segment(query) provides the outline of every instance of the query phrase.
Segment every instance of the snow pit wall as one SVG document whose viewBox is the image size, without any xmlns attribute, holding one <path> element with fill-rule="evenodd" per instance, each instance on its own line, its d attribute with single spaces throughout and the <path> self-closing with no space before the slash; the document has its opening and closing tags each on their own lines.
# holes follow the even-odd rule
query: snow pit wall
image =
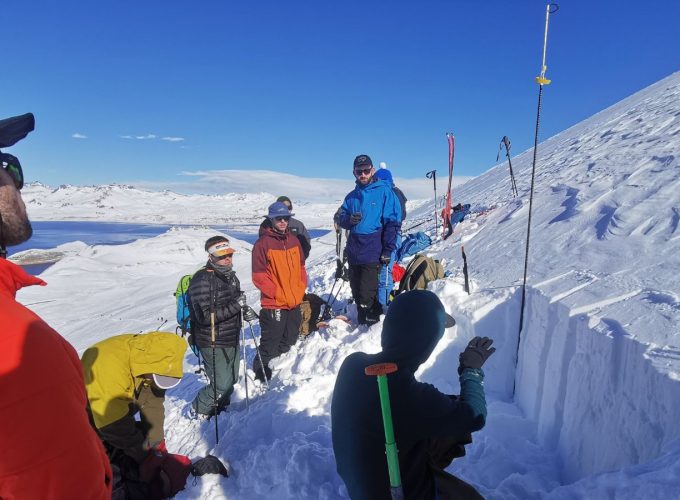
<svg viewBox="0 0 680 500">
<path fill-rule="evenodd" d="M 657 371 L 645 354 L 648 346 L 637 342 L 615 319 L 590 317 L 584 314 L 571 315 L 567 306 L 558 302 L 550 303 L 549 298 L 536 289 L 527 289 L 527 305 L 516 373 L 512 361 L 517 340 L 519 292 L 474 320 L 460 315 L 459 328 L 466 337 L 490 334 L 489 326 L 495 327 L 494 338 L 502 339 L 493 373 L 490 365 L 486 383 L 488 391 L 511 398 L 512 383 L 516 376 L 515 402 L 530 420 L 536 423 L 538 440 L 547 450 L 556 450 L 563 463 L 562 482 L 570 483 L 589 475 L 649 461 L 660 455 L 662 448 L 680 436 L 680 383 Z"/>
</svg>

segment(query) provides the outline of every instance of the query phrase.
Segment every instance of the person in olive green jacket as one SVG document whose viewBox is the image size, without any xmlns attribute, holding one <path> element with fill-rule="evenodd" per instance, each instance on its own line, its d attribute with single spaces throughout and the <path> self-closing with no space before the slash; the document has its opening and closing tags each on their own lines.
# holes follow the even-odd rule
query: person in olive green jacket
<svg viewBox="0 0 680 500">
<path fill-rule="evenodd" d="M 123 334 L 106 339 L 88 348 L 81 357 L 92 422 L 102 441 L 110 458 L 114 475 L 113 498 L 136 498 L 130 490 L 139 490 L 138 494 L 153 497 L 152 490 L 161 485 L 159 472 L 163 469 L 180 491 L 185 485 L 184 466 L 190 466 L 189 459 L 180 455 L 168 454 L 164 441 L 164 405 L 165 391 L 179 384 L 183 374 L 183 361 L 187 345 L 186 341 L 175 334 L 164 332 L 152 332 L 145 334 Z M 135 420 L 136 413 L 140 413 L 140 421 Z"/>
</svg>

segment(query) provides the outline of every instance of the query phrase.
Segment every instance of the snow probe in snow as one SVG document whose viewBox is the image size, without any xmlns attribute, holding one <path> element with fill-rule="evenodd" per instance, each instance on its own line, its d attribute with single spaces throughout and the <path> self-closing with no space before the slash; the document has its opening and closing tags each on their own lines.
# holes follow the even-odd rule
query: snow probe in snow
<svg viewBox="0 0 680 500">
<path fill-rule="evenodd" d="M 435 236 L 438 232 L 437 217 L 437 201 L 436 178 L 436 170 L 433 170 L 426 173 L 426 178 L 430 178 L 433 179 L 434 195 L 434 210 L 435 230 Z"/>
<path fill-rule="evenodd" d="M 527 231 L 522 289 L 518 337 L 515 360 L 517 366 L 519 359 L 519 349 L 521 338 L 521 334 L 523 327 L 524 313 L 526 298 L 526 287 L 528 263 L 531 221 L 537 156 L 537 151 L 542 100 L 543 86 L 552 82 L 544 76 L 547 69 L 546 63 L 546 54 L 549 17 L 551 13 L 555 13 L 559 8 L 557 4 L 551 3 L 546 6 L 546 10 L 543 51 L 542 62 L 540 75 L 534 79 L 539 85 L 539 89 L 536 120 L 531 178 Z M 513 384 L 513 396 L 515 392 L 515 384 Z"/>
<path fill-rule="evenodd" d="M 442 212 L 443 224 L 443 240 L 446 240 L 453 232 L 453 227 L 450 220 L 452 209 L 452 182 L 454 167 L 455 141 L 454 135 L 451 132 L 446 134 L 449 150 L 448 160 L 449 164 L 449 174 L 447 191 L 446 196 L 446 203 Z"/>
<path fill-rule="evenodd" d="M 341 256 L 342 250 L 342 229 L 338 226 L 336 226 L 336 267 L 335 280 L 331 288 L 328 298 L 324 303 L 322 311 L 316 321 L 328 321 L 332 316 L 332 306 L 336 300 L 345 281 L 348 281 L 348 274 L 345 267 L 346 261 L 345 257 Z M 335 288 L 339 280 L 343 280 L 338 289 L 334 295 Z"/>
<path fill-rule="evenodd" d="M 260 352 L 254 333 L 251 321 L 247 321 L 251 335 L 251 337 L 255 346 L 256 352 L 256 354 L 258 358 L 263 371 L 264 373 L 264 369 L 265 365 L 263 364 Z M 264 377 L 265 381 L 265 385 L 267 390 L 269 389 L 268 379 L 266 375 L 266 373 Z M 259 316 L 256 315 L 259 320 Z"/>
<path fill-rule="evenodd" d="M 510 177 L 511 181 L 511 189 L 514 197 L 518 197 L 518 193 L 515 180 L 511 162 L 510 150 L 511 144 L 509 138 L 504 135 L 499 146 L 499 149 L 496 160 L 499 161 L 500 153 L 505 145 L 506 155 L 508 160 Z"/>
<path fill-rule="evenodd" d="M 403 491 L 402 487 L 399 467 L 398 452 L 395 441 L 393 428 L 388 386 L 387 375 L 395 372 L 399 369 L 395 363 L 379 363 L 368 366 L 364 369 L 367 376 L 376 376 L 378 385 L 386 442 L 385 445 L 389 474 L 391 495 L 393 500 L 404 500 Z"/>
</svg>

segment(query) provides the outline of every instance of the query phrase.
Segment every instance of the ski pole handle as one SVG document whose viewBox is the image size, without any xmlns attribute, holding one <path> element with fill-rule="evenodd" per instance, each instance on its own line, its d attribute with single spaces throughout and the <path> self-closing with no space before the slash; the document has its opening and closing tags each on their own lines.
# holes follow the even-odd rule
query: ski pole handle
<svg viewBox="0 0 680 500">
<path fill-rule="evenodd" d="M 392 420 L 387 375 L 395 372 L 399 369 L 395 363 L 380 363 L 365 367 L 365 374 L 368 376 L 376 376 L 378 385 L 386 441 L 385 446 L 387 458 L 390 483 L 391 488 L 401 490 L 401 480 L 399 467 L 398 452 L 395 441 Z"/>
</svg>

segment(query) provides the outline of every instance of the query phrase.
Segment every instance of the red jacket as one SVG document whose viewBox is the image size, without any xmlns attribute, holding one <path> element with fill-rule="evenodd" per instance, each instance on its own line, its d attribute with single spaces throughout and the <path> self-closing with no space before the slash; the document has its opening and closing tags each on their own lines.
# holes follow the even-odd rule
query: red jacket
<svg viewBox="0 0 680 500">
<path fill-rule="evenodd" d="M 3 500 L 88 499 L 111 499 L 111 471 L 108 459 L 100 441 L 89 423 L 86 408 L 87 401 L 81 365 L 76 352 L 70 344 L 38 316 L 15 300 L 16 291 L 25 286 L 37 284 L 45 286 L 45 281 L 27 274 L 20 266 L 0 258 L 0 496 Z"/>
<path fill-rule="evenodd" d="M 260 228 L 260 236 L 252 249 L 252 281 L 261 293 L 261 306 L 266 309 L 293 309 L 301 304 L 306 289 L 307 279 L 302 248 L 297 237 L 288 232 L 281 234 L 268 227 Z"/>
</svg>

